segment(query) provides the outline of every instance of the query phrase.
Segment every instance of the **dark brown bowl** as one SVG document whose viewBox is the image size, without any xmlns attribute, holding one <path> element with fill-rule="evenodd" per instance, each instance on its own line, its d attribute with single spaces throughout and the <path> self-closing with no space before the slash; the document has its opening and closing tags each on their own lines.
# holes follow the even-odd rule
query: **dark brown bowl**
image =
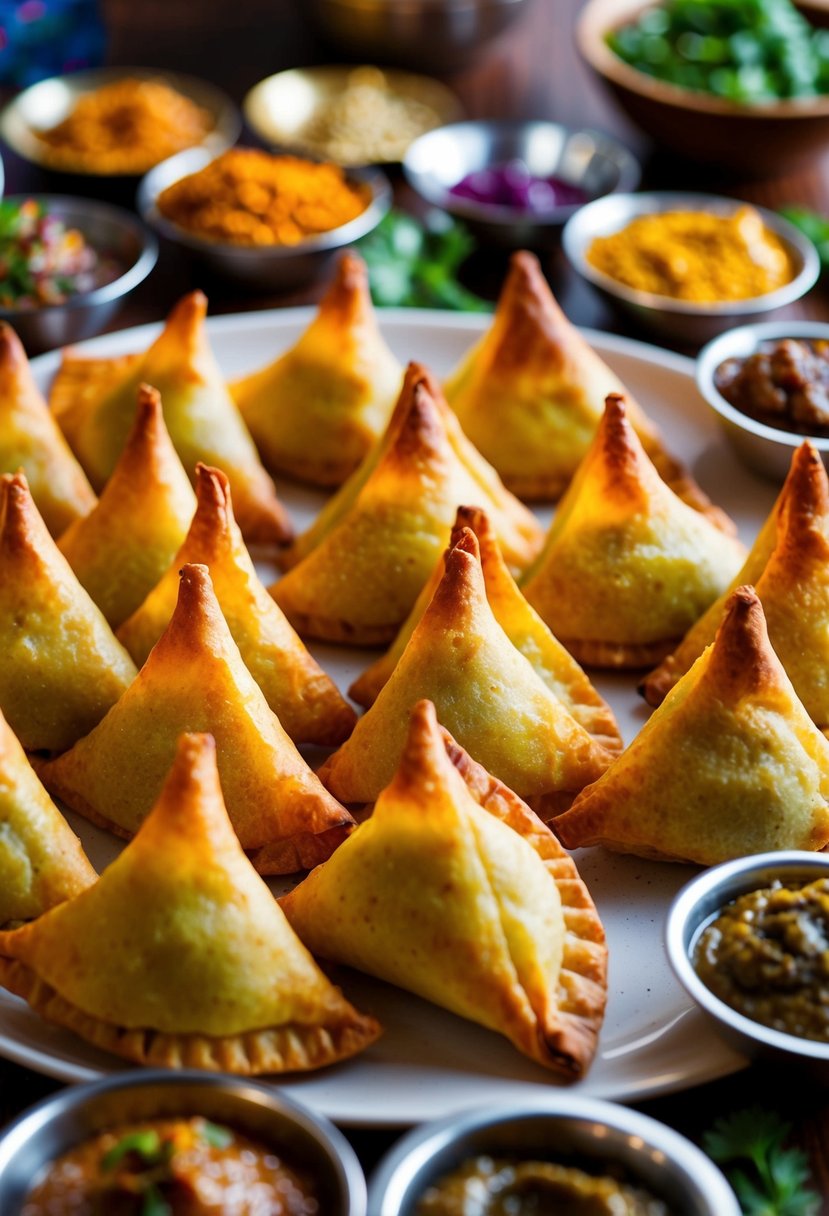
<svg viewBox="0 0 829 1216">
<path fill-rule="evenodd" d="M 739 174 L 762 177 L 778 173 L 807 159 L 829 142 L 829 96 L 744 106 L 660 81 L 628 65 L 609 48 L 604 40 L 609 31 L 627 23 L 651 5 L 639 0 L 588 0 L 576 26 L 576 40 L 580 53 L 635 124 L 658 143 L 685 158 L 722 167 Z"/>
</svg>

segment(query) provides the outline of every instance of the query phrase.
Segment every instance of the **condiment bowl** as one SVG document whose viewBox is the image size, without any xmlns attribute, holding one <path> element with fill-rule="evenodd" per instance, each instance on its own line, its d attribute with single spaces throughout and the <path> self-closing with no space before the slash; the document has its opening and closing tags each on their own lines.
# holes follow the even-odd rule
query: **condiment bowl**
<svg viewBox="0 0 829 1216">
<path fill-rule="evenodd" d="M 282 291 L 312 282 L 323 273 L 328 262 L 336 252 L 373 230 L 391 206 L 391 188 L 387 178 L 380 170 L 368 168 L 349 170 L 349 180 L 366 183 L 370 190 L 370 201 L 364 212 L 348 223 L 294 245 L 243 246 L 211 241 L 190 232 L 161 215 L 156 205 L 159 194 L 175 182 L 204 168 L 214 157 L 204 149 L 191 149 L 167 160 L 152 170 L 142 179 L 137 196 L 138 209 L 144 220 L 162 236 L 185 249 L 208 271 L 253 290 Z"/>
<path fill-rule="evenodd" d="M 28 308 L 0 308 L 0 318 L 13 326 L 30 354 L 76 342 L 99 333 L 115 315 L 129 294 L 145 280 L 155 266 L 158 254 L 158 244 L 152 233 L 131 213 L 107 203 L 87 199 L 57 195 L 21 195 L 8 197 L 5 201 L 21 204 L 28 199 L 41 203 L 48 212 L 69 227 L 79 230 L 88 244 L 98 252 L 114 259 L 124 269 L 116 279 L 91 291 L 77 294 L 62 304 Z"/>
<path fill-rule="evenodd" d="M 480 120 L 452 124 L 432 131 L 412 142 L 402 164 L 407 180 L 427 201 L 461 218 L 482 237 L 511 247 L 545 244 L 557 239 L 562 225 L 583 204 L 575 203 L 561 205 L 546 213 L 535 213 L 515 208 L 487 204 L 453 195 L 450 189 L 469 174 L 517 160 L 524 163 L 532 176 L 540 178 L 554 177 L 581 190 L 590 199 L 636 188 L 641 172 L 637 160 L 618 140 L 590 129 L 574 130 L 557 123 L 542 121 L 494 121 Z"/>
<path fill-rule="evenodd" d="M 747 299 L 715 303 L 700 303 L 677 299 L 629 287 L 599 270 L 588 261 L 587 254 L 594 239 L 617 232 L 639 216 L 669 211 L 705 211 L 727 216 L 746 204 L 736 200 L 708 194 L 661 191 L 646 193 L 611 195 L 581 207 L 568 221 L 562 235 L 563 248 L 573 267 L 615 306 L 631 315 L 640 323 L 662 336 L 688 346 L 699 346 L 735 325 L 749 322 L 800 298 L 813 286 L 819 274 L 819 260 L 814 245 L 791 224 L 773 212 L 757 207 L 764 225 L 779 238 L 787 249 L 793 268 L 793 278 L 775 291 Z"/>
<path fill-rule="evenodd" d="M 610 1172 L 633 1185 L 643 1186 L 667 1205 L 673 1216 L 740 1216 L 736 1198 L 720 1172 L 702 1152 L 682 1136 L 647 1116 L 604 1101 L 581 1099 L 568 1094 L 552 1092 L 519 1106 L 474 1111 L 426 1124 L 405 1135 L 380 1162 L 369 1183 L 369 1216 L 414 1216 L 419 1198 L 428 1187 L 468 1158 L 480 1155 L 571 1163 L 592 1173 Z"/>
<path fill-rule="evenodd" d="M 705 871 L 692 880 L 680 891 L 669 911 L 666 930 L 666 945 L 669 961 L 680 983 L 708 1017 L 717 1031 L 730 1045 L 751 1058 L 764 1058 L 789 1067 L 794 1065 L 811 1079 L 829 1085 L 829 1044 L 802 1038 L 769 1028 L 741 1014 L 715 996 L 698 975 L 692 963 L 692 956 L 699 934 L 715 914 L 731 901 L 744 894 L 770 885 L 774 880 L 804 882 L 829 877 L 829 855 L 792 850 L 754 855 L 722 864 Z"/>
<path fill-rule="evenodd" d="M 653 6 L 644 0 L 588 0 L 581 12 L 576 28 L 576 42 L 581 55 L 634 123 L 658 143 L 684 158 L 722 167 L 732 173 L 759 177 L 777 174 L 820 151 L 829 136 L 829 95 L 748 105 L 731 102 L 703 92 L 686 89 L 651 77 L 623 61 L 606 44 L 607 33 L 636 19 L 643 10 Z"/>
<path fill-rule="evenodd" d="M 64 1089 L 40 1102 L 13 1122 L 0 1137 L 0 1211 L 5 1216 L 19 1216 L 25 1195 L 42 1171 L 57 1157 L 108 1128 L 146 1119 L 198 1115 L 228 1126 L 272 1146 L 289 1163 L 310 1171 L 320 1192 L 320 1211 L 328 1216 L 366 1216 L 366 1190 L 364 1176 L 353 1149 L 332 1124 L 272 1088 L 243 1079 L 193 1071 L 148 1070 L 117 1074 L 97 1082 Z"/>
<path fill-rule="evenodd" d="M 715 371 L 726 359 L 745 357 L 754 354 L 763 341 L 788 338 L 829 340 L 829 324 L 794 320 L 750 325 L 732 329 L 707 344 L 699 353 L 696 368 L 696 378 L 699 391 L 716 415 L 726 437 L 741 460 L 756 472 L 782 483 L 787 475 L 794 450 L 807 438 L 821 454 L 823 460 L 829 468 L 829 438 L 809 436 L 773 427 L 751 417 L 729 403 L 718 390 L 715 383 Z"/>
</svg>

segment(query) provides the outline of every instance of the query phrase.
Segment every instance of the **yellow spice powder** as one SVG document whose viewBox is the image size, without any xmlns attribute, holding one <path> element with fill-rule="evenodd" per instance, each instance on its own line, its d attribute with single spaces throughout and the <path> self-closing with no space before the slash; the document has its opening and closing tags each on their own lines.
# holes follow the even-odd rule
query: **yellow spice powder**
<svg viewBox="0 0 829 1216">
<path fill-rule="evenodd" d="M 364 184 L 348 182 L 341 168 L 329 163 L 318 163 L 292 156 L 275 156 L 258 150 L 237 148 L 227 151 L 202 170 L 176 182 L 160 194 L 156 204 L 161 214 L 194 235 L 217 242 L 251 246 L 290 245 L 345 224 L 362 213 L 370 201 L 370 192 Z"/>
<path fill-rule="evenodd" d="M 593 239 L 586 256 L 589 263 L 601 272 L 632 288 L 677 299 L 706 303 L 746 299 L 768 293 L 791 281 L 794 271 L 788 251 L 778 237 L 765 226 L 758 211 L 746 205 L 727 215 L 703 211 L 670 211 L 639 216 L 613 235 Z"/>
</svg>

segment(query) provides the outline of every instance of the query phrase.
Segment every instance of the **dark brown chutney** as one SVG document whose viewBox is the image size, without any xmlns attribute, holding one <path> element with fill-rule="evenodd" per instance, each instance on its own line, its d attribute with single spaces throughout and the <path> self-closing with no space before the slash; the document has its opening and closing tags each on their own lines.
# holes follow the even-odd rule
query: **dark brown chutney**
<svg viewBox="0 0 829 1216">
<path fill-rule="evenodd" d="M 579 1169 L 552 1162 L 511 1160 L 479 1156 L 467 1160 L 431 1185 L 419 1200 L 415 1216 L 544 1216 L 554 1210 L 564 1216 L 671 1216 L 664 1203 L 641 1189 L 632 1187 L 608 1175 L 593 1175 Z"/>
<path fill-rule="evenodd" d="M 195 1117 L 187 1119 L 161 1119 L 106 1131 L 83 1143 L 53 1162 L 25 1200 L 21 1216 L 318 1216 L 319 1206 L 313 1181 L 286 1164 L 271 1148 L 225 1127 Z"/>
<path fill-rule="evenodd" d="M 769 426 L 795 433 L 817 437 L 829 437 L 829 340 L 785 339 L 761 342 L 755 353 L 745 358 L 729 358 L 718 366 L 714 374 L 714 383 L 720 394 L 732 405 L 746 415 Z"/>
<path fill-rule="evenodd" d="M 773 1029 L 807 1039 L 829 1042 L 829 877 L 803 884 L 787 886 L 776 880 L 770 887 L 750 892 L 730 902 L 702 932 L 694 950 L 693 963 L 699 977 L 717 997 L 742 1014 Z"/>
</svg>

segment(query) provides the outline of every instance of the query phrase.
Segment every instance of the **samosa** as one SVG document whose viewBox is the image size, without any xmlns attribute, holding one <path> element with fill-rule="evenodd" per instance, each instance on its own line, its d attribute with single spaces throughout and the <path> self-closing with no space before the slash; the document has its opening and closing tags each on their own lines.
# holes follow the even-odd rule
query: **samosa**
<svg viewBox="0 0 829 1216">
<path fill-rule="evenodd" d="M 572 1079 L 584 1072 L 593 1058 L 606 997 L 606 947 L 599 917 L 573 863 L 530 809 L 475 762 L 439 727 L 433 704 L 422 700 L 413 708 L 395 773 L 378 799 L 372 815 L 335 854 L 280 902 L 290 922 L 315 954 L 369 972 L 507 1036 L 520 1051 Z"/>
<path fill-rule="evenodd" d="M 381 334 L 371 300 L 365 263 L 355 252 L 348 251 L 340 258 L 334 278 L 311 324 L 292 348 L 266 367 L 229 386 L 267 469 L 318 485 L 338 486 L 351 474 L 386 427 L 400 389 L 403 368 L 387 346 Z"/>
<path fill-rule="evenodd" d="M 143 664 L 173 616 L 179 591 L 179 571 L 185 564 L 200 563 L 208 566 L 217 600 L 242 658 L 292 741 L 335 747 L 351 733 L 357 718 L 334 684 L 313 659 L 259 579 L 234 518 L 228 479 L 221 471 L 199 464 L 196 473 L 197 508 L 184 543 L 158 584 L 117 633 L 137 664 Z"/>
<path fill-rule="evenodd" d="M 184 539 L 196 507 L 196 498 L 165 427 L 160 396 L 156 390 L 144 384 L 138 390 L 135 420 L 122 453 L 92 512 L 73 523 L 57 544 L 80 581 L 115 630 L 138 607 L 163 574 Z"/>
<path fill-rule="evenodd" d="M 52 540 L 32 500 L 24 474 L 0 477 L 0 680 L 0 708 L 26 751 L 62 751 L 92 729 L 126 690 L 136 675 L 136 667 Z"/>
<path fill-rule="evenodd" d="M 48 909 L 78 894 L 96 880 L 97 875 L 85 855 L 79 841 L 44 789 L 30 765 L 18 740 L 0 712 L 0 928 L 36 918 Z"/>
<path fill-rule="evenodd" d="M 629 421 L 624 397 L 611 394 L 593 443 L 554 518 L 543 551 L 521 584 L 524 595 L 578 662 L 601 667 L 638 668 L 657 661 L 672 650 L 684 633 L 726 587 L 744 559 L 744 547 L 678 498 L 657 473 Z"/>
<path fill-rule="evenodd" d="M 244 664 L 217 603 L 207 568 L 198 564 L 183 567 L 177 606 L 169 625 L 130 688 L 99 726 L 62 756 L 39 767 L 44 784 L 67 804 L 99 825 L 128 838 L 137 831 L 159 794 L 181 733 L 190 730 L 209 731 L 216 739 L 220 775 L 227 808 L 239 840 L 261 873 L 290 873 L 325 859 L 354 826 L 351 816 L 327 793 L 290 741 Z"/>
<path fill-rule="evenodd" d="M 543 815 L 562 810 L 580 789 L 596 779 L 612 761 L 612 755 L 590 736 L 507 637 L 488 603 L 477 540 L 470 529 L 464 529 L 453 549 L 446 555 L 444 575 L 392 674 L 348 740 L 323 764 L 319 775 L 330 790 L 344 803 L 366 804 L 374 801 L 393 775 L 404 746 L 409 713 L 416 702 L 425 697 L 432 701 L 443 724 L 472 756 Z"/>
<path fill-rule="evenodd" d="M 508 494 L 464 438 L 429 374 L 412 364 L 385 436 L 293 549 L 307 555 L 272 588 L 272 594 L 299 633 L 330 640 L 370 645 L 390 642 L 412 608 L 449 537 L 457 507 L 465 502 L 486 507 L 508 564 L 523 569 L 540 547 L 541 529 L 534 517 Z"/>
<path fill-rule="evenodd" d="M 751 587 L 742 587 L 733 592 L 714 642 L 685 674 L 630 746 L 603 777 L 583 793 L 552 826 L 567 848 L 597 845 L 649 857 L 713 865 L 736 857 L 782 849 L 822 850 L 829 842 L 829 742 L 810 720 L 769 641 L 761 603 Z"/>
<path fill-rule="evenodd" d="M 160 335 L 145 352 L 112 359 L 88 359 L 67 350 L 52 389 L 51 404 L 55 417 L 92 483 L 100 491 L 114 469 L 134 420 L 137 388 L 142 383 L 149 383 L 161 393 L 166 427 L 188 475 L 193 478 L 198 460 L 221 468 L 228 475 L 233 489 L 239 523 L 247 541 L 273 545 L 285 544 L 292 536 L 292 526 L 229 392 L 208 343 L 205 326 L 207 300 L 200 291 L 184 296 L 171 312 Z"/>
<path fill-rule="evenodd" d="M 239 847 L 223 803 L 213 741 L 207 735 L 185 734 L 177 744 L 172 768 L 141 831 L 92 887 L 25 927 L 0 934 L 0 982 L 48 1020 L 68 1028 L 95 1045 L 136 1063 L 170 1067 L 192 1067 L 247 1074 L 315 1069 L 352 1055 L 376 1039 L 380 1028 L 372 1018 L 359 1014 L 322 974 Z"/>
<path fill-rule="evenodd" d="M 34 500 L 51 534 L 57 537 L 75 520 L 84 516 L 95 505 L 96 497 L 82 469 L 73 455 L 34 379 L 22 344 L 10 325 L 0 321 L 0 473 L 15 473 L 20 467 L 25 472 Z"/>
</svg>

